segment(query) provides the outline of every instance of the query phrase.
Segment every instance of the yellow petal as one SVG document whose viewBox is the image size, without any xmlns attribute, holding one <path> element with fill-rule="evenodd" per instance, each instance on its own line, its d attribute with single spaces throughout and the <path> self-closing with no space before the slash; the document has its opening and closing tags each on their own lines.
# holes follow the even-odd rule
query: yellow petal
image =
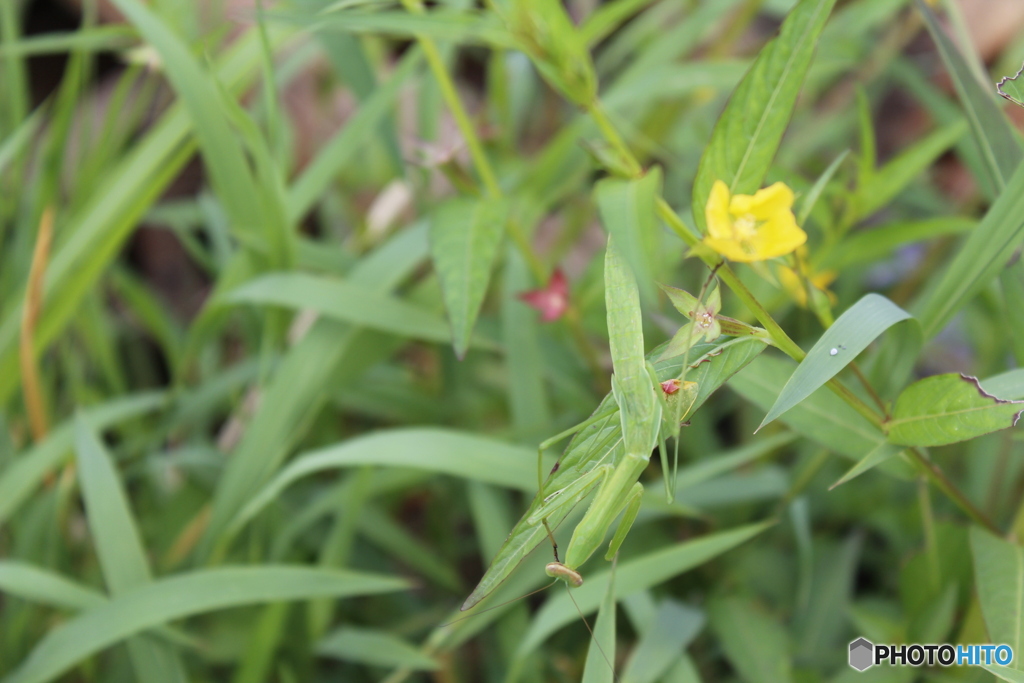
<svg viewBox="0 0 1024 683">
<path fill-rule="evenodd" d="M 776 215 L 761 226 L 751 241 L 754 250 L 757 255 L 757 260 L 763 260 L 773 258 L 791 253 L 806 242 L 807 236 L 805 232 L 797 226 L 795 218 L 791 212 L 787 211 Z"/>
<path fill-rule="evenodd" d="M 721 239 L 729 239 L 733 236 L 732 219 L 729 212 L 730 204 L 730 193 L 727 185 L 722 180 L 717 180 L 713 185 L 705 210 L 708 232 L 711 237 Z"/>
<path fill-rule="evenodd" d="M 750 262 L 764 259 L 755 252 L 744 249 L 739 241 L 731 239 L 722 239 L 709 236 L 704 239 L 704 243 L 709 247 L 730 261 L 739 262 Z"/>
<path fill-rule="evenodd" d="M 794 200 L 794 195 L 791 189 L 783 183 L 779 182 L 760 190 L 753 195 L 737 195 L 732 198 L 729 209 L 732 214 L 736 216 L 751 214 L 758 220 L 763 221 L 771 220 L 777 214 L 790 211 Z"/>
<path fill-rule="evenodd" d="M 792 268 L 786 267 L 781 267 L 778 272 L 779 281 L 785 289 L 793 298 L 799 306 L 806 307 L 807 298 L 807 294 L 801 281 L 798 275 Z"/>
</svg>

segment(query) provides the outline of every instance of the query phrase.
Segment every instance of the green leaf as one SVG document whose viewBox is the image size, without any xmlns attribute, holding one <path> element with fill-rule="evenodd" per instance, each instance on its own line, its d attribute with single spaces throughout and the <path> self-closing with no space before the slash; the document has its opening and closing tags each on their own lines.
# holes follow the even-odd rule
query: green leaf
<svg viewBox="0 0 1024 683">
<path fill-rule="evenodd" d="M 36 334 L 37 348 L 41 348 L 53 340 L 75 314 L 79 314 L 82 298 L 94 290 L 94 284 L 114 258 L 143 215 L 194 154 L 194 148 L 189 139 L 191 121 L 183 106 L 174 105 L 123 158 L 108 171 L 93 193 L 68 218 L 60 230 L 68 238 L 57 246 L 46 271 L 45 300 Z M 254 30 L 237 40 L 216 66 L 216 79 L 231 91 L 242 91 L 250 85 L 259 61 L 259 48 Z M 18 385 L 20 377 L 18 361 L 18 333 L 21 322 L 21 305 L 5 313 L 0 329 L 0 404 L 4 404 Z M 275 29 L 271 34 L 272 44 L 280 44 L 289 33 Z"/>
<path fill-rule="evenodd" d="M 1024 65 L 1014 75 L 1002 78 L 997 85 L 997 89 L 1000 95 L 1006 99 L 1020 106 L 1024 107 L 1024 82 L 1021 81 L 1021 77 L 1024 72 Z"/>
<path fill-rule="evenodd" d="M 841 247 L 828 250 L 821 259 L 812 259 L 819 269 L 830 268 L 842 270 L 851 265 L 881 260 L 889 257 L 897 248 L 907 244 L 943 236 L 969 232 L 977 227 L 978 222 L 970 218 L 954 216 L 942 216 L 928 219 L 885 224 L 867 229 L 860 230 L 842 240 Z"/>
<path fill-rule="evenodd" d="M 607 582 L 605 592 L 593 628 L 592 636 L 588 650 L 581 683 L 615 683 L 614 665 L 616 648 L 616 599 L 614 575 L 615 565 L 613 564 L 612 572 L 613 580 Z"/>
<path fill-rule="evenodd" d="M 513 46 L 512 38 L 493 13 L 438 10 L 414 15 L 406 11 L 380 12 L 345 11 L 323 14 L 310 28 L 319 31 L 380 34 L 411 39 L 424 36 L 447 42 L 463 44 L 509 47 Z M 279 14 L 274 13 L 273 17 L 309 25 L 308 16 Z"/>
<path fill-rule="evenodd" d="M 150 569 L 138 529 L 132 516 L 126 495 L 120 484 L 111 458 L 84 417 L 76 419 L 76 448 L 79 473 L 89 526 L 106 583 L 112 596 L 120 595 L 131 589 L 148 584 L 151 579 Z M 187 681 L 183 660 L 169 644 L 140 636 L 129 639 L 127 645 L 137 678 L 156 681 Z"/>
<path fill-rule="evenodd" d="M 777 621 L 747 602 L 738 598 L 727 598 L 713 603 L 709 610 L 710 623 L 722 646 L 729 661 L 743 679 L 749 683 L 788 683 L 792 681 L 792 668 L 786 631 Z"/>
<path fill-rule="evenodd" d="M 80 482 L 91 534 L 106 583 L 113 595 L 151 581 L 151 574 L 140 535 L 110 456 L 86 419 L 80 416 L 76 420 L 76 449 Z"/>
<path fill-rule="evenodd" d="M 445 203 L 436 210 L 431 218 L 430 237 L 431 251 L 436 272 L 440 281 L 451 328 L 451 335 L 456 355 L 461 359 L 465 355 L 473 328 L 488 288 L 492 267 L 500 245 L 508 216 L 509 204 L 504 200 L 459 198 Z"/>
<path fill-rule="evenodd" d="M 829 491 L 851 480 L 897 455 L 903 451 L 902 447 L 889 443 L 880 443 L 852 467 L 837 481 L 829 487 Z"/>
<path fill-rule="evenodd" d="M 420 469 L 531 492 L 536 486 L 536 450 L 510 445 L 494 439 L 438 428 L 400 428 L 365 435 L 299 457 L 282 470 L 261 490 L 252 497 L 231 524 L 235 530 L 260 511 L 292 483 L 311 474 L 343 468 L 370 465 Z"/>
<path fill-rule="evenodd" d="M 20 455 L 0 476 L 0 524 L 8 519 L 31 494 L 42 481 L 46 475 L 71 455 L 75 437 L 75 420 L 69 420 L 51 431 L 45 440 Z M 166 405 L 166 395 L 161 392 L 147 392 L 128 396 L 108 402 L 84 411 L 84 418 L 97 429 L 102 429 L 158 409 Z"/>
<path fill-rule="evenodd" d="M 642 178 L 629 180 L 607 178 L 597 183 L 594 192 L 602 223 L 632 269 L 645 302 L 652 304 L 656 301 L 657 290 L 654 283 L 661 273 L 662 252 L 660 244 L 660 227 L 655 215 L 656 201 L 661 192 L 662 176 L 660 168 L 654 166 Z"/>
<path fill-rule="evenodd" d="M 1024 683 L 1024 672 L 1017 669 L 1013 669 L 1003 666 L 982 664 L 981 667 L 998 677 L 1000 679 L 1009 683 Z M 1016 658 L 1016 649 L 1014 653 Z"/>
<path fill-rule="evenodd" d="M 318 411 L 329 391 L 338 385 L 340 379 L 365 370 L 367 357 L 356 352 L 367 347 L 371 353 L 389 352 L 389 347 L 378 334 L 323 318 L 296 344 L 290 349 L 263 390 L 259 406 L 217 485 L 210 522 L 200 546 L 200 555 L 210 552 L 231 520 L 253 495 L 274 473 L 290 448 L 304 433 L 311 418 Z M 362 259 L 349 275 L 348 279 L 378 292 L 387 291 L 403 281 L 427 255 L 426 229 L 422 224 L 399 233 L 382 246 Z"/>
<path fill-rule="evenodd" d="M 1024 156 L 1019 141 L 993 96 L 991 87 L 982 87 L 969 65 L 940 25 L 938 19 L 926 3 L 916 0 L 917 6 L 924 18 L 929 32 L 936 44 L 943 61 L 955 87 L 976 144 L 980 150 L 984 168 L 989 175 L 987 179 L 998 194 L 1005 190 L 1006 183 Z"/>
<path fill-rule="evenodd" d="M 261 196 L 240 143 L 230 125 L 222 103 L 221 89 L 208 72 L 203 70 L 184 42 L 173 33 L 161 19 L 146 6 L 137 0 L 113 0 L 116 7 L 138 29 L 140 34 L 160 55 L 164 71 L 193 121 L 195 135 L 203 155 L 204 165 L 219 199 L 223 202 L 236 230 L 242 233 L 254 232 L 260 236 L 263 219 L 255 198 Z"/>
<path fill-rule="evenodd" d="M 535 372 L 536 368 L 545 367 L 547 361 L 541 350 L 538 316 L 518 299 L 518 294 L 530 288 L 529 271 L 522 257 L 512 245 L 507 245 L 504 262 L 501 309 L 501 330 L 508 376 L 508 400 L 512 423 L 517 439 L 523 443 L 539 443 L 551 430 L 551 411 L 544 374 Z"/>
<path fill-rule="evenodd" d="M 413 45 L 406 52 L 386 82 L 378 87 L 374 91 L 336 134 L 324 144 L 316 156 L 303 170 L 289 189 L 286 205 L 288 218 L 292 223 L 301 220 L 323 196 L 333 180 L 374 137 L 375 128 L 386 118 L 406 83 L 411 80 L 422 60 L 422 51 Z"/>
<path fill-rule="evenodd" d="M 805 399 L 849 364 L 879 335 L 894 324 L 912 317 L 911 315 L 881 295 L 871 293 L 866 295 L 842 314 L 817 342 L 791 376 L 758 428 L 762 428 Z"/>
<path fill-rule="evenodd" d="M 949 373 L 929 377 L 912 384 L 898 397 L 890 419 L 886 424 L 889 442 L 909 446 L 937 446 L 960 442 L 1010 427 L 1015 426 L 1024 408 L 1024 401 L 1001 399 L 986 392 L 976 378 L 956 373 Z"/>
<path fill-rule="evenodd" d="M 1024 670 L 1024 664 L 1018 653 L 1024 651 L 1024 583 L 1024 550 L 1018 545 L 996 537 L 980 528 L 972 527 L 970 531 L 971 552 L 974 562 L 975 584 L 990 643 L 1010 645 L 1014 653 L 1013 669 Z"/>
<path fill-rule="evenodd" d="M 999 276 L 1003 299 L 1003 313 L 1007 331 L 1007 336 L 1018 366 L 1024 365 L 1024 260 L 1017 260 L 1002 271 Z"/>
<path fill-rule="evenodd" d="M 106 602 L 106 596 L 97 590 L 74 582 L 64 577 L 33 565 L 16 561 L 0 561 L 0 592 L 15 596 L 30 601 L 70 610 L 83 610 Z"/>
<path fill-rule="evenodd" d="M 694 218 L 700 232 L 707 232 L 704 210 L 715 180 L 723 180 L 733 194 L 751 194 L 761 186 L 781 141 L 812 58 L 817 41 L 836 0 L 801 0 L 791 11 L 781 27 L 779 36 L 765 45 L 752 66 L 735 90 L 712 133 L 710 141 L 702 156 L 693 187 L 692 202 Z"/>
<path fill-rule="evenodd" d="M 309 309 L 332 319 L 413 339 L 436 342 L 447 342 L 451 336 L 443 319 L 429 310 L 352 281 L 331 277 L 292 272 L 264 275 L 229 292 L 225 301 L 284 306 L 298 311 Z"/>
<path fill-rule="evenodd" d="M 858 187 L 853 201 L 856 208 L 853 220 L 869 217 L 885 206 L 936 161 L 937 158 L 957 142 L 967 130 L 966 124 L 961 120 L 940 128 L 902 152 L 880 169 L 871 174 L 870 180 Z"/>
<path fill-rule="evenodd" d="M 404 640 L 387 632 L 348 626 L 344 626 L 330 633 L 317 643 L 314 652 L 321 656 L 373 666 L 419 670 L 435 670 L 439 668 L 438 662 Z"/>
<path fill-rule="evenodd" d="M 876 427 L 830 390 L 822 387 L 801 403 L 782 416 L 779 420 L 799 434 L 834 452 L 858 461 L 885 442 L 885 437 Z M 792 362 L 763 355 L 729 381 L 729 386 L 746 399 L 765 410 L 775 402 L 781 386 L 791 374 Z M 883 466 L 887 473 L 905 479 L 912 477 L 915 470 L 899 460 L 892 460 Z"/>
<path fill-rule="evenodd" d="M 711 534 L 665 548 L 619 564 L 614 573 L 615 591 L 620 594 L 628 595 L 657 585 L 692 568 L 699 566 L 741 544 L 770 527 L 772 522 L 749 525 Z M 533 620 L 528 631 L 523 636 L 515 658 L 521 659 L 534 650 L 558 629 L 576 620 L 579 616 L 568 593 L 561 591 L 546 601 Z M 612 573 L 609 567 L 584 577 L 586 582 L 580 587 L 572 589 L 572 596 L 581 614 L 586 615 L 596 610 L 602 600 Z"/>
<path fill-rule="evenodd" d="M 671 599 L 665 599 L 658 607 L 652 622 L 643 632 L 622 673 L 621 680 L 631 683 L 654 683 L 663 678 L 673 663 L 702 629 L 705 623 L 705 618 L 702 612 Z"/>
<path fill-rule="evenodd" d="M 104 604 L 92 608 L 55 628 L 38 643 L 25 661 L 6 679 L 4 683 L 44 683 L 56 678 L 84 659 L 122 640 L 149 628 L 177 619 L 209 611 L 250 604 L 321 597 L 338 598 L 408 590 L 409 582 L 393 577 L 348 571 L 324 570 L 284 566 L 264 565 L 256 567 L 219 568 L 183 574 L 153 582 L 127 591 Z"/>
<path fill-rule="evenodd" d="M 955 252 L 952 262 L 945 268 L 937 285 L 930 288 L 919 304 L 914 306 L 915 315 L 921 322 L 926 339 L 942 330 L 957 311 L 999 274 L 1024 237 L 1024 164 L 1020 164 L 1007 183 L 1007 189 L 998 196 L 978 226 Z"/>
</svg>

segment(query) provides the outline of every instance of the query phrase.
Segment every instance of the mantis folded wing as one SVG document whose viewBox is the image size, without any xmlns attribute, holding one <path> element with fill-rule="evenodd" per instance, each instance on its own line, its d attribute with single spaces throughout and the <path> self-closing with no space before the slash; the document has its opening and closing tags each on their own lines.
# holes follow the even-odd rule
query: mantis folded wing
<svg viewBox="0 0 1024 683">
<path fill-rule="evenodd" d="M 716 389 L 764 350 L 765 343 L 758 338 L 748 337 L 694 344 L 685 357 L 660 358 L 665 344 L 644 358 L 636 282 L 624 261 L 611 244 L 606 261 L 606 286 L 614 374 L 613 389 L 581 427 L 541 486 L 534 500 L 512 531 L 462 609 L 467 610 L 490 594 L 534 548 L 548 538 L 548 528 L 558 527 L 575 505 L 598 489 L 587 512 L 575 529 L 566 554 L 564 568 L 577 575 L 576 569 L 602 544 L 614 520 L 621 513 L 625 513 L 609 547 L 609 557 L 618 549 L 638 511 L 643 488 L 638 481 L 655 445 L 678 433 L 678 424 L 690 417 Z M 685 374 L 686 380 L 666 400 L 659 383 L 673 381 Z M 547 573 L 563 579 L 571 575 L 556 567 Z"/>
</svg>

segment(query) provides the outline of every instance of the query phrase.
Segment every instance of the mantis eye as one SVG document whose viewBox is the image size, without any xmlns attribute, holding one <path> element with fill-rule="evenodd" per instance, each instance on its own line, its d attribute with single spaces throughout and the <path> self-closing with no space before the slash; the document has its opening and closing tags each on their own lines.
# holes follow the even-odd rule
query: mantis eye
<svg viewBox="0 0 1024 683">
<path fill-rule="evenodd" d="M 579 588 L 583 583 L 583 578 L 579 573 L 569 568 L 560 562 L 551 562 L 546 565 L 545 570 L 546 574 L 554 578 L 559 578 L 564 580 L 574 586 Z"/>
</svg>

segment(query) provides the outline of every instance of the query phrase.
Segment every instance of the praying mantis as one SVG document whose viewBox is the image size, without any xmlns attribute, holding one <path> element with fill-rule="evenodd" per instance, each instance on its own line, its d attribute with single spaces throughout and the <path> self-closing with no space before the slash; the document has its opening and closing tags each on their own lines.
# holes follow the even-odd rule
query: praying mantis
<svg viewBox="0 0 1024 683">
<path fill-rule="evenodd" d="M 666 444 L 669 437 L 678 438 L 681 424 L 725 381 L 756 357 L 766 346 L 764 338 L 747 336 L 724 341 L 694 342 L 683 354 L 661 358 L 662 346 L 645 357 L 638 285 L 633 272 L 610 237 L 605 260 L 605 285 L 609 338 L 613 369 L 612 389 L 588 420 L 542 443 L 538 453 L 538 493 L 461 609 L 468 610 L 489 595 L 537 545 L 550 538 L 556 559 L 545 567 L 548 575 L 577 587 L 584 582 L 578 569 L 600 548 L 617 517 L 622 516 L 607 550 L 606 559 L 614 558 L 638 514 L 644 490 L 639 478 L 648 465 L 654 446 L 659 444 L 667 495 L 673 497 L 674 471 L 669 475 Z M 563 561 L 559 557 L 552 532 L 576 506 L 594 492 L 593 500 L 573 533 Z M 541 456 L 545 448 L 575 433 L 562 456 L 544 479 Z"/>
</svg>

